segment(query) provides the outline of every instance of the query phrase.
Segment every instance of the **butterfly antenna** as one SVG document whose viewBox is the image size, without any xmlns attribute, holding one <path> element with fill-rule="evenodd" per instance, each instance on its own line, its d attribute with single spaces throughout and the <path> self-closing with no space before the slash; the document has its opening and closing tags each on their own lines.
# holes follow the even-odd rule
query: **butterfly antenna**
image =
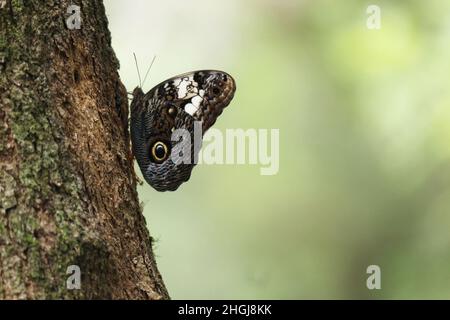
<svg viewBox="0 0 450 320">
<path fill-rule="evenodd" d="M 139 69 L 137 60 L 136 55 L 137 54 L 133 53 L 136 67 L 138 75 L 139 80 L 140 88 L 142 88 L 142 83 Z"/>
<path fill-rule="evenodd" d="M 156 55 L 155 55 L 152 60 L 150 65 L 145 75 L 142 85 L 144 85 L 146 81 L 148 75 L 151 69 L 156 58 Z"/>
</svg>

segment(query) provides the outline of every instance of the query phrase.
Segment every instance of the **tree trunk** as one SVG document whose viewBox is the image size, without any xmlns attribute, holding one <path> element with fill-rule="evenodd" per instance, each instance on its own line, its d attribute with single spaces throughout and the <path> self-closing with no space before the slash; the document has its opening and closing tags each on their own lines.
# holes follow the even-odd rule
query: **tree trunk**
<svg viewBox="0 0 450 320">
<path fill-rule="evenodd" d="M 151 241 L 138 200 L 127 126 L 128 104 L 126 92 L 117 73 L 119 65 L 112 48 L 103 3 L 98 0 L 72 1 L 0 0 L 0 299 L 93 299 L 165 299 L 169 297 L 155 263 Z M 73 29 L 66 21 L 72 14 L 67 10 L 72 3 L 81 7 L 81 29 Z M 67 285 L 76 273 L 69 266 L 78 266 L 81 272 L 81 288 L 77 289 Z"/>
</svg>

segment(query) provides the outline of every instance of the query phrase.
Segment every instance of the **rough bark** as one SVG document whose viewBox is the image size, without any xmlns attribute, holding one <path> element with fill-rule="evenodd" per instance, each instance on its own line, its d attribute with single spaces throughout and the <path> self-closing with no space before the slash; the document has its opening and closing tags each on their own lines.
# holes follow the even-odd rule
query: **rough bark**
<svg viewBox="0 0 450 320">
<path fill-rule="evenodd" d="M 97 0 L 76 1 L 0 0 L 0 299 L 49 299 L 93 298 L 166 299 L 168 295 L 155 263 L 149 234 L 139 205 L 132 161 L 129 156 L 129 141 L 127 124 L 128 104 L 126 93 L 117 72 L 119 65 L 112 48 L 103 3 Z M 67 9 L 72 4 L 80 5 L 82 20 L 81 29 L 69 30 L 66 25 Z M 81 290 L 67 290 L 67 267 L 77 264 L 81 270 Z"/>
</svg>

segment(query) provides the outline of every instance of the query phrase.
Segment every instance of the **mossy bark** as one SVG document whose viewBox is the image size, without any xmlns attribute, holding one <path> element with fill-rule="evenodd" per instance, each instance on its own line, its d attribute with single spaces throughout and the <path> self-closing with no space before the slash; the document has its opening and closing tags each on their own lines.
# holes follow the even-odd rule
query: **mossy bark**
<svg viewBox="0 0 450 320">
<path fill-rule="evenodd" d="M 167 299 L 168 295 L 155 263 L 150 238 L 138 200 L 132 160 L 129 155 L 129 141 L 127 124 L 128 104 L 126 93 L 117 72 L 119 65 L 111 46 L 111 40 L 103 4 L 97 0 L 74 1 L 40 0 L 0 0 L 0 299 L 48 299 L 94 298 Z M 67 9 L 72 3 L 81 7 L 81 29 L 70 30 L 66 25 Z M 67 269 L 71 265 L 78 265 L 81 270 L 81 290 L 70 290 L 66 287 Z"/>
</svg>

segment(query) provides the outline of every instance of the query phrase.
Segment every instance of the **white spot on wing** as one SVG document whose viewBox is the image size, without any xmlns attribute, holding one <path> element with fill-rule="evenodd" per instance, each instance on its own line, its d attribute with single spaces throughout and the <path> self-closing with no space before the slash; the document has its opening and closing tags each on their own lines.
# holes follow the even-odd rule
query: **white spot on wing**
<svg viewBox="0 0 450 320">
<path fill-rule="evenodd" d="M 203 98 L 199 96 L 195 96 L 191 99 L 191 103 L 198 109 L 200 106 L 203 100 Z"/>
<path fill-rule="evenodd" d="M 194 115 L 194 113 L 199 109 L 196 107 L 191 103 L 189 103 L 185 105 L 185 112 L 186 112 L 192 116 Z"/>
<path fill-rule="evenodd" d="M 179 83 L 176 84 L 177 89 L 177 94 L 179 99 L 187 99 L 193 96 L 198 94 L 198 84 L 193 80 L 193 76 L 189 76 L 191 77 L 186 77 L 179 80 Z"/>
<path fill-rule="evenodd" d="M 183 79 L 179 85 L 178 86 L 178 98 L 181 99 L 185 98 L 187 94 L 187 87 L 189 84 L 189 82 Z"/>
</svg>

